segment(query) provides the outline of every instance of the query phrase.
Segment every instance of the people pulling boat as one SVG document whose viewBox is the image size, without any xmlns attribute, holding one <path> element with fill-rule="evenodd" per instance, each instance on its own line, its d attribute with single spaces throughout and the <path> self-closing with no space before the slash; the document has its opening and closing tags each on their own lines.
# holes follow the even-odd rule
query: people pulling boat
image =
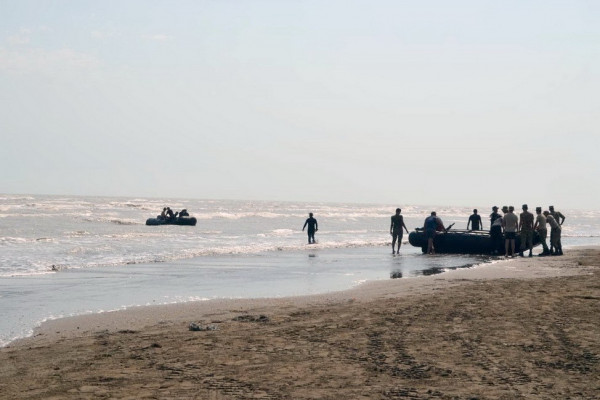
<svg viewBox="0 0 600 400">
<path fill-rule="evenodd" d="M 493 219 L 490 229 L 490 254 L 494 255 L 498 255 L 502 251 L 504 246 L 503 239 L 502 229 L 503 219 L 498 213 L 497 218 Z M 494 208 L 497 210 L 497 207 Z"/>
<path fill-rule="evenodd" d="M 435 250 L 433 241 L 435 237 L 436 232 L 444 230 L 443 222 L 437 215 L 435 211 L 432 211 L 429 217 L 425 218 L 423 229 L 425 233 L 427 240 L 427 254 L 435 254 Z"/>
<path fill-rule="evenodd" d="M 550 237 L 551 247 L 551 255 L 563 255 L 562 249 L 561 238 L 561 226 L 560 224 L 549 211 L 544 211 L 544 215 L 546 218 L 547 223 L 551 226 L 551 233 Z"/>
<path fill-rule="evenodd" d="M 521 238 L 519 234 L 519 219 L 507 206 L 503 207 L 504 218 L 498 214 L 494 216 L 494 221 L 490 231 L 461 229 L 451 230 L 453 224 L 444 228 L 440 218 L 433 212 L 431 216 L 427 218 L 422 228 L 417 228 L 409 234 L 409 243 L 413 246 L 421 248 L 424 254 L 443 253 L 468 254 L 513 254 L 512 245 L 514 239 L 515 250 L 521 248 Z M 533 236 L 533 246 L 541 244 L 539 235 L 534 231 Z M 505 229 L 505 236 L 501 234 L 503 225 Z M 508 243 L 509 247 L 507 252 L 505 238 Z M 495 213 L 499 207 L 493 207 Z M 527 248 L 530 244 L 526 242 Z"/>
<path fill-rule="evenodd" d="M 549 208 L 549 213 L 558 224 L 561 228 L 562 230 L 562 224 L 564 223 L 565 217 L 561 212 L 557 211 L 555 211 L 554 206 L 550 205 Z M 558 249 L 552 244 L 552 240 L 551 239 L 550 252 L 553 254 L 557 253 Z M 560 251 L 562 255 L 562 246 L 560 236 L 559 234 L 558 239 L 558 243 L 561 250 Z"/>
<path fill-rule="evenodd" d="M 515 254 L 516 236 L 519 230 L 519 222 L 518 218 L 514 213 L 514 206 L 509 206 L 508 211 L 503 218 L 503 227 L 505 239 L 505 257 L 514 257 Z"/>
<path fill-rule="evenodd" d="M 545 215 L 542 212 L 542 207 L 536 207 L 536 211 L 537 217 L 534 225 L 534 229 L 538 234 L 543 248 L 543 252 L 537 255 L 540 256 L 545 256 L 550 255 L 550 251 L 548 247 L 546 242 L 547 236 L 547 223 Z"/>
<path fill-rule="evenodd" d="M 533 257 L 532 250 L 533 246 L 534 224 L 534 218 L 533 214 L 528 211 L 528 205 L 523 203 L 522 208 L 523 212 L 520 214 L 519 223 L 519 229 L 521 238 L 520 245 L 520 249 L 519 256 L 523 257 L 525 249 L 529 249 L 528 257 Z"/>
</svg>

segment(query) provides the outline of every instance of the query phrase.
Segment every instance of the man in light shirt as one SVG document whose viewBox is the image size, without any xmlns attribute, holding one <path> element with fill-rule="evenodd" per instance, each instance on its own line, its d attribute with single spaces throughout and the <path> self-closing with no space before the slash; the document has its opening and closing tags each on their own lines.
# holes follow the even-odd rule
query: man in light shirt
<svg viewBox="0 0 600 400">
<path fill-rule="evenodd" d="M 552 206 L 549 206 L 549 213 L 555 220 L 559 225 L 561 228 L 561 232 L 562 230 L 562 226 L 564 222 L 565 218 L 565 216 L 559 211 L 555 211 L 554 206 L 550 205 Z M 550 252 L 552 253 L 556 253 L 558 249 L 554 247 L 551 239 Z M 562 245 L 560 237 L 559 236 L 558 242 L 561 249 L 561 254 L 562 252 Z"/>
<path fill-rule="evenodd" d="M 502 226 L 504 231 L 505 241 L 505 257 L 514 257 L 515 253 L 515 241 L 516 235 L 518 231 L 518 217 L 514 213 L 514 206 L 509 206 L 508 211 L 503 218 Z M 509 255 L 509 247 L 511 251 Z"/>
<path fill-rule="evenodd" d="M 554 248 L 554 252 L 551 253 L 551 255 L 563 255 L 561 241 L 560 242 L 561 232 L 561 226 L 556 220 L 550 213 L 549 211 L 543 211 L 546 218 L 547 223 L 551 225 L 551 233 L 550 238 L 551 244 L 551 248 Z"/>
<path fill-rule="evenodd" d="M 535 223 L 534 228 L 537 232 L 540 238 L 543 248 L 543 252 L 537 256 L 545 256 L 550 255 L 550 251 L 548 247 L 546 242 L 547 236 L 546 217 L 543 215 L 541 207 L 536 207 L 536 214 L 537 214 Z"/>
</svg>

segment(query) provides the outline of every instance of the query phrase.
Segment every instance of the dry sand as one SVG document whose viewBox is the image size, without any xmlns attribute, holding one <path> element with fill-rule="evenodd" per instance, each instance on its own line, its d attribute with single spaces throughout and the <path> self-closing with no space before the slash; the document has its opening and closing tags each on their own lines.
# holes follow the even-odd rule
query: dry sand
<svg viewBox="0 0 600 400">
<path fill-rule="evenodd" d="M 44 324 L 33 337 L 0 349 L 0 399 L 445 399 L 600 399 L 600 249 L 572 249 L 564 257 L 526 258 L 433 276 L 371 283 L 352 290 L 320 296 L 294 298 L 199 302 L 173 306 L 152 307 L 59 320 Z M 191 322 L 215 330 L 189 331 Z"/>
</svg>

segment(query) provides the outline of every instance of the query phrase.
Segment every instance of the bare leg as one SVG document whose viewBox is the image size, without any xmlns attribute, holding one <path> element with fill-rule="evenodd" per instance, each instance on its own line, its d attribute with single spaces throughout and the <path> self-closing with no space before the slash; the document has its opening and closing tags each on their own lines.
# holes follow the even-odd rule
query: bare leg
<svg viewBox="0 0 600 400">
<path fill-rule="evenodd" d="M 435 254 L 435 250 L 433 244 L 433 238 L 429 238 L 428 241 L 428 248 L 427 253 L 430 254 Z"/>
</svg>

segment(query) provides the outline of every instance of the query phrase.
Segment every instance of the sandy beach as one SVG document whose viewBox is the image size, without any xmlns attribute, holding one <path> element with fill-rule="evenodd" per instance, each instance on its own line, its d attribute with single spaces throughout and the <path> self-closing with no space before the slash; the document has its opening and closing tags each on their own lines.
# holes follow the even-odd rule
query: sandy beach
<svg viewBox="0 0 600 400">
<path fill-rule="evenodd" d="M 272 299 L 210 301 L 143 308 L 50 321 L 39 328 L 33 336 L 0 349 L 0 399 L 385 399 L 396 398 L 421 399 L 600 399 L 600 248 L 570 249 L 564 257 L 522 258 L 426 277 L 372 282 L 347 291 L 318 296 Z M 192 323 L 201 330 L 189 330 Z"/>
</svg>

